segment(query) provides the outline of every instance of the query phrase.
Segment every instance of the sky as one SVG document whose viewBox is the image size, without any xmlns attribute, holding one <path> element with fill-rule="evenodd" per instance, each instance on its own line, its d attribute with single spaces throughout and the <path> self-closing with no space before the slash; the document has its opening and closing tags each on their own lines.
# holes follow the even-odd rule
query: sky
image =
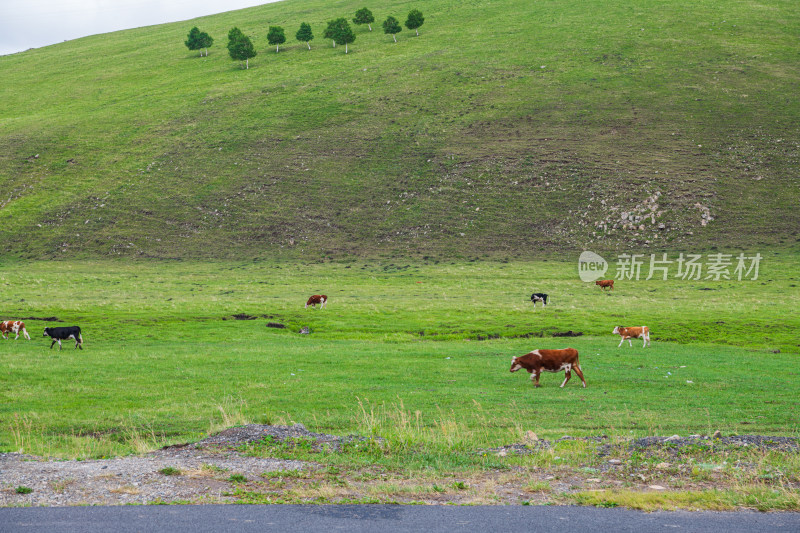
<svg viewBox="0 0 800 533">
<path fill-rule="evenodd" d="M 278 0 L 0 0 L 0 56 L 90 35 L 177 21 L 269 3 Z"/>
</svg>

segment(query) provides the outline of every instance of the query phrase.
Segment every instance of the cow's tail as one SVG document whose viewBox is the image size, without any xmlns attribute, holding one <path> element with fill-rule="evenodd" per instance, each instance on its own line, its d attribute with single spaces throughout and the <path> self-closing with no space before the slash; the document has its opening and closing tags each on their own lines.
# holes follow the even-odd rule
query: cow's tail
<svg viewBox="0 0 800 533">
<path fill-rule="evenodd" d="M 549 304 L 550 302 L 550 300 L 549 295 L 545 295 L 545 304 Z"/>
</svg>

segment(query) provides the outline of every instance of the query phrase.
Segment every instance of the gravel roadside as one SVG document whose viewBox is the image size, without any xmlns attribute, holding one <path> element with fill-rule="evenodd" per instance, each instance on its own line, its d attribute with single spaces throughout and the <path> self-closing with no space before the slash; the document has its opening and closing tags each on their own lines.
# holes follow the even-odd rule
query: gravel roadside
<svg viewBox="0 0 800 533">
<path fill-rule="evenodd" d="M 217 503 L 234 502 L 235 498 L 224 495 L 233 488 L 228 478 L 233 474 L 240 474 L 249 479 L 258 479 L 263 473 L 280 470 L 295 470 L 314 467 L 308 463 L 264 458 L 247 457 L 235 452 L 222 452 L 186 447 L 181 449 L 163 449 L 147 455 L 98 460 L 69 461 L 49 460 L 14 453 L 0 454 L 0 506 L 21 505 L 47 506 L 88 505 L 116 505 L 182 501 L 197 503 Z M 180 470 L 180 475 L 165 475 L 159 471 L 169 468 Z M 31 493 L 21 494 L 16 491 L 18 486 L 32 489 Z"/>
</svg>

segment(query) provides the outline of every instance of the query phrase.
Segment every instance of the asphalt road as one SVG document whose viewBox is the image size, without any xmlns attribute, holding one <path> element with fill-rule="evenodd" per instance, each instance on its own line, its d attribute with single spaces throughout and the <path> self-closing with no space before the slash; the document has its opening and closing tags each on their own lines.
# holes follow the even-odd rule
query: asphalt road
<svg viewBox="0 0 800 533">
<path fill-rule="evenodd" d="M 615 532 L 688 531 L 700 533 L 771 532 L 800 532 L 800 513 L 714 512 L 663 512 L 645 513 L 620 509 L 607 509 L 587 507 L 529 506 L 464 506 L 338 505 L 176 505 L 162 506 L 0 508 L 0 533 L 24 532 L 75 533 L 107 531 L 122 532 L 150 532 L 161 531 L 198 533 L 233 531 L 237 533 L 275 531 L 286 532 L 345 531 L 349 533 L 366 532 L 423 532 L 484 531 L 496 533 L 517 532 Z"/>
</svg>

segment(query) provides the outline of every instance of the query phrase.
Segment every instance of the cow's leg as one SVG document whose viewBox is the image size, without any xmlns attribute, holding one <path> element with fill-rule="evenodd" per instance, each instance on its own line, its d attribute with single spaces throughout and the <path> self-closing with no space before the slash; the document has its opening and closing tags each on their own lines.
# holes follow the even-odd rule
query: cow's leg
<svg viewBox="0 0 800 533">
<path fill-rule="evenodd" d="M 632 347 L 632 337 L 630 337 L 628 338 L 629 344 L 629 346 Z"/>
<path fill-rule="evenodd" d="M 63 348 L 61 341 L 61 339 L 58 339 L 59 349 L 62 350 Z"/>
<path fill-rule="evenodd" d="M 532 376 L 532 380 L 533 379 L 535 378 L 534 382 L 534 386 L 537 388 L 541 387 L 539 380 L 541 371 L 537 370 L 535 370 Z"/>
<path fill-rule="evenodd" d="M 621 340 L 618 346 L 618 348 L 621 347 L 621 346 L 624 342 L 625 338 L 624 336 L 621 336 Z"/>
<path fill-rule="evenodd" d="M 582 371 L 577 363 L 574 365 L 573 369 L 582 381 L 584 389 L 586 387 L 586 383 Z"/>
<path fill-rule="evenodd" d="M 52 341 L 50 349 L 52 349 L 56 342 L 56 341 L 54 338 L 53 341 Z"/>
<path fill-rule="evenodd" d="M 31 340 L 30 336 L 29 335 L 26 330 L 27 329 L 23 329 L 23 332 L 24 336 L 27 340 Z"/>
<path fill-rule="evenodd" d="M 565 370 L 565 380 L 562 382 L 561 387 L 562 388 L 564 387 L 566 383 L 570 380 L 571 376 L 571 374 L 570 370 Z"/>
</svg>

